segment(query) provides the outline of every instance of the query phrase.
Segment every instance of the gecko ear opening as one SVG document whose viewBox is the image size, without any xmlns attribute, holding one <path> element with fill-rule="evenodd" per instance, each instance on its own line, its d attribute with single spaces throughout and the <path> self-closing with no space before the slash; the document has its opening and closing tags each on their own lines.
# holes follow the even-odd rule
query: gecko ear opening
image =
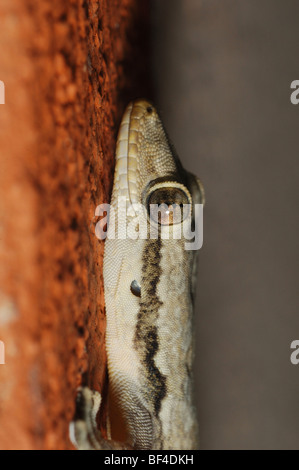
<svg viewBox="0 0 299 470">
<path fill-rule="evenodd" d="M 141 287 L 137 280 L 133 280 L 130 286 L 131 293 L 138 297 L 141 297 Z"/>
</svg>

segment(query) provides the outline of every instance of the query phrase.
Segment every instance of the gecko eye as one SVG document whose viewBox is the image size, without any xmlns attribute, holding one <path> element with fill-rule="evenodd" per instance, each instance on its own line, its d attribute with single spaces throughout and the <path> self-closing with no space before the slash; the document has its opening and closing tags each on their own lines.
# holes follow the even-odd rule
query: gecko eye
<svg viewBox="0 0 299 470">
<path fill-rule="evenodd" d="M 133 280 L 130 286 L 130 289 L 133 294 L 138 297 L 141 297 L 141 287 L 139 283 L 135 280 Z"/>
<path fill-rule="evenodd" d="M 172 225 L 181 223 L 189 216 L 191 209 L 191 203 L 189 195 L 181 188 L 173 187 L 160 187 L 152 192 L 149 196 L 147 201 L 148 205 L 148 210 L 150 218 L 156 223 L 163 225 Z"/>
</svg>

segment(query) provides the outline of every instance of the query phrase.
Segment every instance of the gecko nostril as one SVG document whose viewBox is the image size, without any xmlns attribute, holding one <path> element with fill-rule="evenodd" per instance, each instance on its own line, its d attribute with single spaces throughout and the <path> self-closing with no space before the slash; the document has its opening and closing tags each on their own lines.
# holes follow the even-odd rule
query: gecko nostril
<svg viewBox="0 0 299 470">
<path fill-rule="evenodd" d="M 133 294 L 138 297 L 141 297 L 141 287 L 139 283 L 135 280 L 133 280 L 130 286 L 130 289 Z"/>
</svg>

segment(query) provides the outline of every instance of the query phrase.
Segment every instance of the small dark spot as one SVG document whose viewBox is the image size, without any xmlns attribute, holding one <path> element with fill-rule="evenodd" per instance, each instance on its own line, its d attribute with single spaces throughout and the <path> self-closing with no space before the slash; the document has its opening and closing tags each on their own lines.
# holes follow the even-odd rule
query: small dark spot
<svg viewBox="0 0 299 470">
<path fill-rule="evenodd" d="M 59 21 L 62 22 L 66 22 L 67 18 L 67 14 L 65 12 L 63 13 L 59 16 Z"/>
<path fill-rule="evenodd" d="M 82 337 L 84 337 L 84 328 L 80 326 L 78 328 L 77 326 L 77 331 L 79 336 Z"/>
<path fill-rule="evenodd" d="M 75 231 L 75 229 L 76 231 L 78 227 L 78 223 L 76 218 L 74 216 L 71 220 L 70 225 L 71 230 Z"/>
<path fill-rule="evenodd" d="M 71 261 L 68 265 L 68 272 L 73 275 L 74 273 L 74 265 Z"/>
<path fill-rule="evenodd" d="M 150 115 L 153 111 L 153 108 L 150 106 L 147 107 L 147 111 Z"/>
<path fill-rule="evenodd" d="M 133 294 L 138 297 L 141 297 L 141 287 L 139 283 L 135 280 L 133 280 L 130 286 L 130 289 Z"/>
</svg>

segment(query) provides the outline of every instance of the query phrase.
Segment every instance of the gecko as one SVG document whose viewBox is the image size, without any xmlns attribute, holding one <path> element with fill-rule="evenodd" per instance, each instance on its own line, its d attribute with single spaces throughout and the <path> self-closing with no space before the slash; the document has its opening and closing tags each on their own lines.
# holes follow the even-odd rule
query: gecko
<svg viewBox="0 0 299 470">
<path fill-rule="evenodd" d="M 111 407 L 118 409 L 118 428 L 122 428 L 121 439 L 114 439 L 113 427 L 108 421 L 108 439 L 103 437 L 97 427 L 96 417 L 101 405 L 101 394 L 86 387 L 80 388 L 77 395 L 76 415 L 71 425 L 71 440 L 78 449 L 86 450 L 129 449 L 143 450 L 198 449 L 198 426 L 193 398 L 193 357 L 194 353 L 193 312 L 197 257 L 197 250 L 186 250 L 184 237 L 175 237 L 175 233 L 187 219 L 194 227 L 194 206 L 204 202 L 204 189 L 199 179 L 184 169 L 167 135 L 158 112 L 152 103 L 143 98 L 132 102 L 127 106 L 120 125 L 116 148 L 114 180 L 110 205 L 116 220 L 117 237 L 107 237 L 105 241 L 103 268 L 105 303 L 107 321 L 106 342 Z M 139 232 L 141 222 L 147 227 L 152 226 L 152 236 L 128 238 L 126 231 L 135 220 L 133 231 Z M 126 217 L 124 226 L 120 222 L 120 199 L 125 201 Z M 162 208 L 158 214 L 149 210 L 155 204 Z M 177 213 L 171 209 L 187 207 L 187 215 L 182 211 Z"/>
</svg>

